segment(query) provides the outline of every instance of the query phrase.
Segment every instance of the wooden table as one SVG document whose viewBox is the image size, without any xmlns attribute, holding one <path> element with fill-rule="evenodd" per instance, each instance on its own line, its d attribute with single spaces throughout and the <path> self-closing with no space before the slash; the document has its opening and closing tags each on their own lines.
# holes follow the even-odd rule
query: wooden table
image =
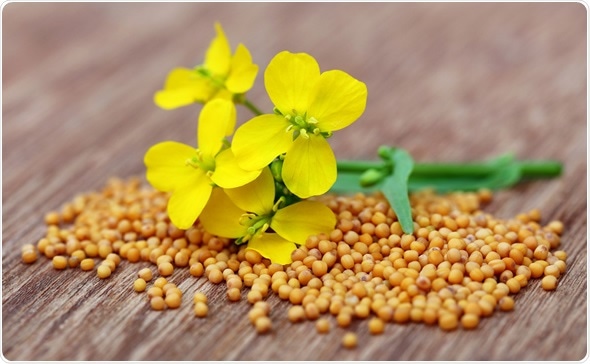
<svg viewBox="0 0 590 364">
<path fill-rule="evenodd" d="M 547 360 L 581 360 L 587 353 L 587 291 L 586 28 L 586 9 L 579 3 L 414 4 L 404 3 L 343 4 L 317 3 L 200 4 L 196 3 L 9 3 L 2 11 L 3 48 L 2 353 L 9 360 Z M 314 55 L 323 69 L 342 69 L 368 84 L 368 110 L 357 123 L 330 139 L 338 158 L 374 159 L 377 146 L 385 144 L 407 148 L 417 161 L 479 161 L 511 150 L 521 159 L 558 159 L 566 165 L 562 178 L 531 182 L 500 192 L 485 210 L 505 219 L 536 207 L 541 210 L 544 223 L 557 218 L 566 224 L 561 247 L 569 253 L 568 270 L 555 292 L 546 293 L 536 279 L 515 297 L 516 309 L 509 313 L 496 313 L 473 332 L 459 330 L 449 333 L 423 325 L 388 325 L 383 336 L 369 336 L 365 322 L 354 322 L 352 329 L 359 333 L 359 348 L 345 351 L 339 343 L 345 330 L 336 329 L 324 337 L 315 333 L 314 323 L 293 325 L 285 318 L 288 305 L 272 296 L 274 332 L 263 337 L 256 334 L 245 317 L 249 307 L 246 302 L 227 304 L 224 288 L 192 277 L 184 270 L 173 277 L 184 291 L 208 290 L 210 314 L 206 320 L 195 320 L 189 300 L 178 310 L 150 311 L 144 297 L 130 290 L 136 272 L 143 264 L 124 264 L 108 281 L 78 270 L 56 272 L 45 257 L 32 266 L 20 263 L 20 246 L 35 242 L 44 235 L 43 213 L 58 208 L 76 194 L 100 188 L 110 176 L 126 177 L 144 174 L 143 154 L 151 144 L 168 139 L 193 144 L 198 105 L 170 111 L 159 110 L 151 100 L 172 67 L 198 65 L 213 34 L 213 21 L 221 21 L 232 44 L 246 43 L 262 70 L 274 54 L 285 49 Z M 262 73 L 249 97 L 267 111 L 271 107 L 263 87 Z M 247 110 L 239 109 L 240 123 L 250 117 Z"/>
</svg>

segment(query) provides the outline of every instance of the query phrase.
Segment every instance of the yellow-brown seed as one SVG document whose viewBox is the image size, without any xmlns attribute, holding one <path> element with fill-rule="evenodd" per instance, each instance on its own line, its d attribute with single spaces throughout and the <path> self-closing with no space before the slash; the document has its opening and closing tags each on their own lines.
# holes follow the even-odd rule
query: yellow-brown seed
<svg viewBox="0 0 590 364">
<path fill-rule="evenodd" d="M 166 304 L 164 298 L 160 296 L 155 296 L 150 299 L 150 304 L 152 309 L 158 311 L 164 310 L 166 308 Z"/>
<path fill-rule="evenodd" d="M 63 256 L 54 256 L 52 260 L 53 265 L 54 269 L 61 270 L 67 268 L 68 264 L 67 258 Z"/>
<path fill-rule="evenodd" d="M 204 293 L 200 292 L 196 292 L 193 297 L 193 301 L 195 304 L 199 302 L 207 304 L 208 300 L 206 295 Z"/>
<path fill-rule="evenodd" d="M 305 312 L 304 308 L 300 305 L 296 305 L 289 308 L 288 313 L 288 319 L 293 323 L 302 322 L 305 318 Z"/>
<path fill-rule="evenodd" d="M 499 306 L 500 310 L 505 311 L 509 311 L 513 310 L 514 306 L 514 301 L 512 297 L 506 296 L 499 300 Z"/>
<path fill-rule="evenodd" d="M 176 293 L 172 293 L 170 294 L 166 294 L 165 299 L 166 306 L 172 309 L 175 309 L 181 306 L 181 296 Z"/>
<path fill-rule="evenodd" d="M 358 342 L 357 336 L 355 333 L 351 332 L 347 332 L 343 337 L 342 341 L 342 345 L 347 349 L 351 349 L 356 347 Z"/>
<path fill-rule="evenodd" d="M 369 320 L 368 326 L 370 334 L 375 335 L 381 334 L 384 332 L 385 326 L 384 322 L 381 319 L 377 318 L 371 318 L 373 319 Z"/>
<path fill-rule="evenodd" d="M 208 314 L 208 307 L 206 303 L 202 302 L 196 302 L 194 306 L 194 313 L 196 317 L 203 318 L 207 316 Z"/>
<path fill-rule="evenodd" d="M 137 292 L 141 292 L 145 291 L 146 287 L 146 282 L 144 279 L 140 278 L 139 278 L 134 281 L 134 290 Z"/>
<path fill-rule="evenodd" d="M 172 264 L 168 262 L 162 262 L 162 263 L 158 265 L 158 270 L 161 275 L 165 277 L 172 275 L 173 271 L 174 273 L 174 268 Z"/>
<path fill-rule="evenodd" d="M 234 288 L 236 287 L 232 288 L 229 288 L 227 291 L 227 296 L 230 301 L 235 302 L 239 301 L 241 298 L 241 293 L 239 288 Z"/>
<path fill-rule="evenodd" d="M 157 287 L 161 289 L 168 283 L 167 279 L 163 277 L 158 277 L 154 282 L 154 287 Z"/>
<path fill-rule="evenodd" d="M 147 282 L 151 281 L 152 277 L 153 277 L 152 272 L 149 268 L 143 268 L 145 269 L 141 269 L 138 273 L 138 277 L 142 279 L 146 282 Z"/>
<path fill-rule="evenodd" d="M 37 258 L 38 257 L 36 252 L 32 249 L 28 249 L 30 250 L 26 250 L 22 251 L 22 253 L 21 257 L 23 262 L 29 264 L 36 262 Z"/>
<path fill-rule="evenodd" d="M 444 330 L 447 331 L 451 331 L 456 329 L 458 325 L 458 321 L 457 317 L 453 314 L 447 313 L 443 313 L 439 318 L 439 327 Z"/>
<path fill-rule="evenodd" d="M 330 324 L 329 320 L 325 319 L 326 318 L 321 318 L 316 321 L 316 331 L 321 334 L 324 334 L 329 332 L 330 330 Z"/>
<path fill-rule="evenodd" d="M 552 275 L 547 275 L 549 276 L 546 276 L 542 279 L 541 284 L 542 288 L 547 291 L 555 290 L 557 286 L 557 279 L 556 277 Z"/>
<path fill-rule="evenodd" d="M 479 322 L 479 316 L 475 314 L 471 313 L 467 313 L 461 317 L 461 323 L 464 329 L 474 329 L 478 326 Z"/>
<path fill-rule="evenodd" d="M 255 325 L 256 330 L 259 334 L 263 334 L 268 332 L 272 329 L 272 325 L 271 320 L 266 316 L 262 316 L 264 317 L 260 317 L 256 320 Z"/>
<path fill-rule="evenodd" d="M 47 213 L 44 218 L 46 225 L 58 225 L 60 221 L 60 217 L 58 212 L 54 211 Z"/>
<path fill-rule="evenodd" d="M 111 273 L 112 273 L 110 267 L 106 265 L 100 265 L 97 269 L 97 276 L 102 279 L 106 279 L 106 278 L 110 277 Z"/>
<path fill-rule="evenodd" d="M 88 271 L 93 269 L 94 267 L 94 260 L 89 258 L 85 259 L 83 259 L 80 263 L 80 268 L 84 271 Z"/>
<path fill-rule="evenodd" d="M 162 297 L 164 296 L 164 292 L 163 291 L 160 287 L 152 286 L 152 287 L 148 289 L 147 293 L 148 297 Z"/>
</svg>

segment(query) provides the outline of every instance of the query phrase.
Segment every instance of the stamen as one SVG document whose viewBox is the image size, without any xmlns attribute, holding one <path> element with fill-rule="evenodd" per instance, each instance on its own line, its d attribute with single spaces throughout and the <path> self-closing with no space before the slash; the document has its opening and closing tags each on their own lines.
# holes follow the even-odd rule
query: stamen
<svg viewBox="0 0 590 364">
<path fill-rule="evenodd" d="M 286 198 L 283 196 L 281 196 L 273 206 L 272 210 L 274 211 L 272 212 L 277 212 L 280 207 L 286 202 Z"/>
</svg>

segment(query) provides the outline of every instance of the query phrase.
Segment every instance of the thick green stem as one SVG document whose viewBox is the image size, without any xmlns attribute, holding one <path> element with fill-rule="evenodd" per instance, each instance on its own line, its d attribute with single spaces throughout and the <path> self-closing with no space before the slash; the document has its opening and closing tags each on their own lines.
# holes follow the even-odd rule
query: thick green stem
<svg viewBox="0 0 590 364">
<path fill-rule="evenodd" d="M 251 112 L 257 116 L 264 114 L 253 104 L 253 103 L 246 99 L 243 100 L 243 105 L 248 108 Z"/>
<path fill-rule="evenodd" d="M 483 177 L 498 170 L 498 166 L 490 164 L 484 163 L 416 163 L 412 172 L 412 177 Z M 533 178 L 558 176 L 561 172 L 561 163 L 554 161 L 521 161 L 517 163 L 520 169 L 522 177 L 529 177 Z M 337 162 L 338 172 L 356 173 L 360 174 L 371 168 L 376 169 L 386 168 L 388 166 L 386 162 L 380 161 L 363 161 L 346 160 Z"/>
<path fill-rule="evenodd" d="M 385 167 L 386 163 L 382 161 L 367 161 L 345 160 L 337 160 L 337 167 L 338 171 L 343 172 L 355 172 L 362 173 L 371 168 L 378 169 Z"/>
</svg>

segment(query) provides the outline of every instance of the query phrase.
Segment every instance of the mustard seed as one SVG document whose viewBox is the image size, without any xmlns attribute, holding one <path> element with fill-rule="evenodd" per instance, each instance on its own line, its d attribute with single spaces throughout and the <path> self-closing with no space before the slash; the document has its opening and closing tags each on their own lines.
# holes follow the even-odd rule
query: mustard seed
<svg viewBox="0 0 590 364">
<path fill-rule="evenodd" d="M 190 274 L 195 277 L 200 277 L 202 276 L 204 272 L 204 268 L 201 262 L 196 262 L 190 265 Z"/>
<path fill-rule="evenodd" d="M 263 334 L 266 333 L 271 330 L 272 326 L 271 320 L 267 316 L 264 316 L 260 317 L 256 320 L 255 325 L 256 330 L 259 334 Z"/>
<path fill-rule="evenodd" d="M 513 310 L 514 306 L 514 301 L 512 297 L 507 296 L 502 298 L 499 301 L 499 308 L 503 311 L 509 311 Z"/>
<path fill-rule="evenodd" d="M 52 260 L 53 266 L 55 269 L 60 270 L 67 268 L 68 264 L 67 258 L 63 256 L 54 256 Z"/>
<path fill-rule="evenodd" d="M 174 268 L 172 264 L 168 262 L 162 262 L 162 263 L 158 265 L 158 270 L 161 275 L 165 277 L 172 275 Z"/>
<path fill-rule="evenodd" d="M 84 271 L 88 271 L 93 269 L 94 267 L 94 260 L 89 258 L 85 259 L 83 259 L 80 263 L 80 268 Z"/>
<path fill-rule="evenodd" d="M 139 278 L 134 281 L 134 290 L 137 292 L 141 292 L 145 291 L 146 287 L 146 282 L 144 279 L 140 278 Z"/>
<path fill-rule="evenodd" d="M 163 291 L 160 287 L 154 286 L 150 287 L 147 292 L 148 297 L 152 298 L 153 297 L 162 297 L 164 296 L 164 292 Z"/>
<path fill-rule="evenodd" d="M 439 327 L 444 330 L 447 331 L 451 331 L 456 329 L 458 325 L 458 321 L 457 316 L 447 313 L 443 313 L 439 318 Z"/>
<path fill-rule="evenodd" d="M 158 277 L 154 282 L 154 287 L 160 288 L 161 289 L 168 283 L 167 279 L 163 277 Z"/>
<path fill-rule="evenodd" d="M 21 257 L 23 262 L 29 264 L 36 262 L 37 258 L 37 254 L 34 250 L 30 249 L 32 250 L 24 250 L 22 253 Z"/>
<path fill-rule="evenodd" d="M 203 318 L 207 316 L 208 314 L 208 307 L 206 303 L 202 302 L 196 302 L 194 308 L 194 313 L 196 317 Z"/>
<path fill-rule="evenodd" d="M 262 301 L 258 301 L 260 302 L 256 302 L 253 306 L 253 308 L 258 308 L 262 309 L 265 313 L 265 315 L 268 315 L 270 312 L 270 304 L 269 306 L 268 302 Z"/>
<path fill-rule="evenodd" d="M 47 213 L 44 218 L 46 225 L 58 225 L 60 221 L 60 217 L 58 212 L 53 211 L 48 213 Z"/>
<path fill-rule="evenodd" d="M 542 288 L 547 291 L 555 290 L 557 286 L 557 279 L 556 277 L 552 275 L 548 275 L 543 278 L 541 282 Z"/>
<path fill-rule="evenodd" d="M 241 293 L 239 288 L 234 288 L 236 287 L 232 288 L 229 288 L 227 292 L 227 296 L 230 301 L 235 302 L 239 301 L 241 298 Z"/>
<path fill-rule="evenodd" d="M 303 307 L 299 305 L 296 305 L 289 308 L 288 313 L 288 319 L 293 323 L 300 322 L 304 320 L 305 318 L 305 311 Z"/>
<path fill-rule="evenodd" d="M 371 318 L 373 319 L 369 320 L 368 326 L 370 334 L 375 335 L 381 334 L 384 332 L 385 326 L 384 322 L 381 319 L 377 318 Z"/>
<path fill-rule="evenodd" d="M 206 295 L 203 293 L 201 292 L 197 292 L 194 294 L 193 301 L 195 304 L 199 302 L 207 304 L 208 300 Z"/>
<path fill-rule="evenodd" d="M 248 313 L 248 318 L 251 323 L 251 324 L 255 325 L 256 321 L 261 317 L 263 317 L 267 316 L 267 315 L 264 309 L 259 307 L 253 307 Z"/>
<path fill-rule="evenodd" d="M 138 273 L 138 277 L 142 279 L 146 282 L 147 282 L 151 281 L 152 277 L 152 271 L 148 268 L 143 268 L 145 269 L 141 269 Z"/>
<path fill-rule="evenodd" d="M 166 304 L 164 300 L 165 299 L 160 296 L 155 296 L 150 299 L 150 304 L 152 309 L 158 311 L 164 310 L 166 308 Z"/>
<path fill-rule="evenodd" d="M 112 273 L 110 267 L 109 267 L 106 265 L 100 265 L 97 269 L 97 276 L 102 279 L 106 279 L 106 278 L 110 277 L 111 273 Z"/>
<path fill-rule="evenodd" d="M 345 348 L 350 349 L 355 348 L 357 345 L 358 340 L 356 334 L 351 332 L 347 332 L 343 337 L 342 342 L 342 344 Z"/>
<path fill-rule="evenodd" d="M 323 334 L 328 333 L 330 330 L 330 324 L 328 320 L 324 318 L 323 318 L 316 321 L 316 330 L 318 333 Z"/>
<path fill-rule="evenodd" d="M 223 280 L 223 276 L 222 272 L 218 269 L 214 269 L 213 271 L 212 269 L 208 276 L 209 281 L 210 281 L 215 284 L 218 284 L 222 282 Z"/>
<path fill-rule="evenodd" d="M 467 313 L 461 317 L 461 323 L 463 327 L 464 328 L 469 330 L 470 329 L 474 329 L 478 326 L 479 322 L 479 316 L 475 314 L 471 313 Z"/>
<path fill-rule="evenodd" d="M 165 299 L 166 306 L 172 309 L 175 309 L 181 306 L 181 296 L 176 293 L 172 293 L 170 294 L 166 294 Z"/>
</svg>

